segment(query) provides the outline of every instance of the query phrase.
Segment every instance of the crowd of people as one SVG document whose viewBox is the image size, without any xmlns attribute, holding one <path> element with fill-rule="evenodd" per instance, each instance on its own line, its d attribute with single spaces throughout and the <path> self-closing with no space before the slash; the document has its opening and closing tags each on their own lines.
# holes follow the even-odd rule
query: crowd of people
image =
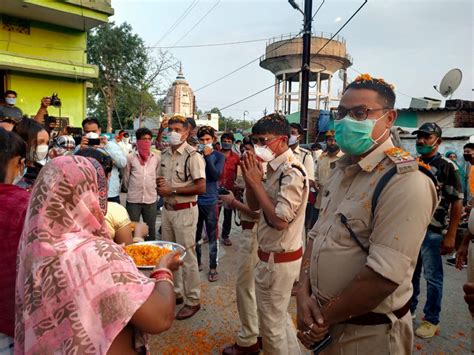
<svg viewBox="0 0 474 355">
<path fill-rule="evenodd" d="M 443 285 L 442 256 L 456 251 L 454 264 L 460 269 L 470 267 L 470 279 L 464 288 L 470 311 L 474 315 L 474 252 L 469 246 L 474 234 L 474 215 L 471 211 L 471 178 L 455 151 L 439 152 L 444 132 L 436 123 L 425 123 L 415 130 L 417 159 L 401 148 L 392 128 L 397 115 L 393 87 L 384 81 L 365 74 L 347 86 L 334 116 L 334 129 L 307 149 L 301 146 L 305 132 L 299 124 L 289 122 L 278 113 L 266 115 L 254 124 L 251 134 L 238 142 L 230 131 L 220 135 L 210 126 L 197 127 L 193 119 L 176 115 L 162 121 L 157 137 L 147 127 L 136 130 L 133 145 L 130 134 L 121 130 L 111 141 L 102 133 L 98 119 L 88 117 L 82 121 L 82 136 L 78 141 L 64 131 L 54 133 L 43 124 L 51 98 L 44 98 L 35 119 L 24 118 L 15 104 L 16 93 L 8 90 L 0 114 L 0 218 L 3 228 L 0 288 L 0 354 L 51 354 L 55 353 L 140 354 L 148 353 L 147 334 L 158 334 L 170 328 L 174 320 L 190 319 L 201 309 L 201 273 L 208 258 L 207 281 L 219 282 L 219 243 L 228 248 L 233 220 L 238 221 L 243 233 L 231 239 L 238 244 L 235 293 L 241 326 L 234 343 L 221 350 L 225 354 L 300 354 L 300 344 L 316 353 L 338 354 L 362 351 L 375 354 L 393 351 L 403 354 L 412 353 L 414 337 L 429 338 L 439 332 Z M 183 259 L 178 251 L 162 256 L 149 276 L 140 272 L 122 246 L 153 239 L 180 243 L 187 251 Z M 412 321 L 418 302 L 422 271 L 428 285 L 421 326 L 414 330 Z M 468 167 L 474 163 L 474 143 L 464 145 L 463 157 Z M 297 300 L 296 330 L 288 311 L 292 294 Z M 456 246 L 461 225 L 470 215 L 469 227 Z M 209 256 L 202 257 L 202 243 L 208 243 Z M 223 209 L 222 225 L 219 229 L 219 216 Z M 157 214 L 162 215 L 157 229 Z"/>
</svg>

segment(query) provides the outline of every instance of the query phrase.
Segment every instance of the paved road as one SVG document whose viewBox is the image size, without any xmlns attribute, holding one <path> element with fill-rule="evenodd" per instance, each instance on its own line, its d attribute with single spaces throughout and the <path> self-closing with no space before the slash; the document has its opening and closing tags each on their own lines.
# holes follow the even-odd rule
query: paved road
<svg viewBox="0 0 474 355">
<path fill-rule="evenodd" d="M 235 288 L 236 252 L 241 228 L 234 226 L 231 236 L 234 245 L 229 247 L 219 245 L 219 281 L 212 283 L 207 282 L 207 267 L 201 272 L 202 288 L 202 310 L 192 318 L 184 321 L 175 321 L 172 328 L 166 333 L 151 337 L 151 354 L 183 354 L 187 353 L 200 354 L 218 354 L 226 344 L 233 343 L 234 337 L 238 330 L 239 326 L 234 288 Z M 441 334 L 429 340 L 415 339 L 414 354 L 469 354 L 470 342 L 470 328 L 471 320 L 464 302 L 462 294 L 462 288 L 466 275 L 465 271 L 460 272 L 445 264 L 445 283 L 441 321 Z M 414 326 L 418 325 L 423 315 L 421 308 L 424 304 L 425 294 L 425 285 L 422 279 L 422 291 L 420 299 L 420 304 Z M 206 262 L 208 254 L 206 246 L 203 247 L 203 261 Z M 295 306 L 293 297 L 290 311 L 294 318 Z"/>
</svg>

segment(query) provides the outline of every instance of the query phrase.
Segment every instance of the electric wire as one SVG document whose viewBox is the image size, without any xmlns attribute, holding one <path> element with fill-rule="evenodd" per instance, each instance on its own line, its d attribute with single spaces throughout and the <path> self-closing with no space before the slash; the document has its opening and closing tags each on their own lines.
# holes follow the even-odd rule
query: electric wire
<svg viewBox="0 0 474 355">
<path fill-rule="evenodd" d="M 180 49 L 191 48 L 212 47 L 223 46 L 232 45 L 245 44 L 249 43 L 262 42 L 270 40 L 276 37 L 272 37 L 270 38 L 266 38 L 240 41 L 230 42 L 214 43 L 202 44 L 174 46 L 163 46 L 151 47 L 147 47 L 145 48 L 152 49 Z"/>
<path fill-rule="evenodd" d="M 197 92 L 206 88 L 224 79 L 241 70 L 257 61 L 259 61 L 262 56 L 260 56 L 256 58 L 239 67 L 228 73 L 220 77 L 209 83 L 202 86 L 195 90 L 193 92 Z M 300 32 L 290 39 L 289 40 L 284 42 L 278 46 L 267 52 L 266 54 L 268 54 L 291 42 L 297 38 L 298 38 L 302 31 L 300 31 Z"/>
<path fill-rule="evenodd" d="M 315 12 L 311 19 L 311 21 L 313 21 L 316 15 L 317 15 L 321 8 L 324 4 L 326 0 L 323 0 L 319 7 L 318 8 Z"/>
<path fill-rule="evenodd" d="M 318 55 L 332 40 L 334 38 L 343 30 L 346 26 L 361 10 L 366 4 L 369 0 L 364 0 L 363 4 L 352 14 L 338 30 L 338 31 L 331 36 L 326 42 L 315 54 L 310 57 L 310 61 Z M 243 101 L 245 101 L 263 92 L 280 84 L 283 80 L 278 80 L 277 82 L 246 97 L 228 105 L 222 108 L 219 108 L 221 111 L 225 109 L 233 106 Z M 300 73 L 301 69 L 294 73 L 288 78 L 286 80 L 290 79 L 290 80 Z"/>
<path fill-rule="evenodd" d="M 175 29 L 189 14 L 196 7 L 199 2 L 199 0 L 193 0 L 193 1 L 185 10 L 182 14 L 164 34 L 160 38 L 153 47 L 155 47 Z"/>
<path fill-rule="evenodd" d="M 207 16 L 218 6 L 221 1 L 222 0 L 218 0 L 199 20 L 180 38 L 172 45 L 175 46 L 191 33 Z"/>
</svg>

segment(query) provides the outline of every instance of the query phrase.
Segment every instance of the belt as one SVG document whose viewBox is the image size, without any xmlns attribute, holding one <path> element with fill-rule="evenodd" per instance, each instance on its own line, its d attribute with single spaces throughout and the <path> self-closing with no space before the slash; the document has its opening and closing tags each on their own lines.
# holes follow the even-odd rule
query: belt
<svg viewBox="0 0 474 355">
<path fill-rule="evenodd" d="M 366 325 L 371 325 L 390 324 L 391 322 L 390 318 L 385 314 L 371 312 L 355 317 L 349 319 L 341 323 L 350 324 L 368 326 Z M 403 307 L 397 310 L 393 311 L 393 314 L 399 319 L 406 315 L 410 309 L 411 303 L 411 298 Z"/>
<path fill-rule="evenodd" d="M 294 261 L 298 260 L 302 257 L 303 253 L 303 248 L 299 248 L 298 250 L 292 252 L 284 253 L 273 253 L 274 263 L 282 263 Z M 268 253 L 263 251 L 259 249 L 258 252 L 258 256 L 260 260 L 267 263 L 272 253 Z"/>
<path fill-rule="evenodd" d="M 255 223 L 256 222 L 245 221 L 241 221 L 241 225 L 243 230 L 253 229 L 252 228 L 254 227 Z"/>
<path fill-rule="evenodd" d="M 187 209 L 197 205 L 197 202 L 195 201 L 192 202 L 180 203 L 173 204 L 175 205 L 164 203 L 164 205 L 165 209 L 169 210 L 176 211 Z"/>
</svg>

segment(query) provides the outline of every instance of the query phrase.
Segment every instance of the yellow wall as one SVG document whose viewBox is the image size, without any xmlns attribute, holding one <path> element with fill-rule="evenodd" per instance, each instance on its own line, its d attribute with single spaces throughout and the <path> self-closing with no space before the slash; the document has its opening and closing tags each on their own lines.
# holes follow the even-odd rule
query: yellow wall
<svg viewBox="0 0 474 355">
<path fill-rule="evenodd" d="M 41 98 L 46 96 L 50 96 L 53 92 L 57 92 L 62 102 L 61 117 L 69 117 L 70 126 L 79 127 L 85 115 L 85 83 L 82 81 L 76 81 L 72 79 L 42 76 L 25 73 L 14 72 L 7 74 L 7 85 L 9 89 L 14 90 L 18 93 L 17 105 L 27 116 L 34 116 L 38 110 Z M 48 111 L 51 116 L 59 116 L 59 110 L 52 106 Z"/>
<path fill-rule="evenodd" d="M 0 51 L 5 51 L 30 56 L 46 58 L 52 60 L 62 60 L 71 61 L 80 64 L 86 64 L 86 50 L 87 33 L 74 30 L 32 21 L 30 27 L 30 35 L 14 32 L 10 32 L 0 29 Z"/>
</svg>

